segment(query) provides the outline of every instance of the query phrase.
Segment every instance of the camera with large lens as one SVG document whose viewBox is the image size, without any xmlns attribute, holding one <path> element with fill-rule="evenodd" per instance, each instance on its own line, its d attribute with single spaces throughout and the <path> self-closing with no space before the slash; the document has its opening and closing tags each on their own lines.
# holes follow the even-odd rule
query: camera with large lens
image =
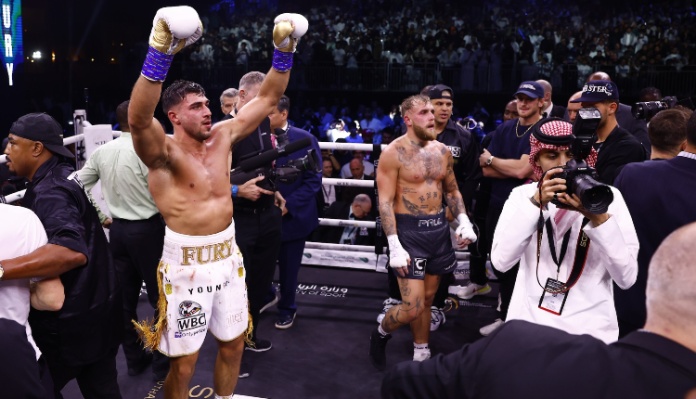
<svg viewBox="0 0 696 399">
<path fill-rule="evenodd" d="M 279 183 L 289 184 L 295 182 L 302 172 L 307 171 L 311 171 L 317 173 L 321 173 L 321 164 L 319 156 L 312 147 L 304 157 L 290 160 L 283 165 L 276 166 L 276 168 L 262 167 L 246 170 L 243 166 L 232 170 L 230 177 L 231 184 L 241 185 L 254 178 L 260 176 L 264 176 L 264 179 L 255 184 L 266 190 L 275 191 Z M 265 157 L 269 162 L 280 157 L 289 141 L 286 136 L 277 135 L 277 148 L 258 155 L 259 158 Z M 270 155 L 264 157 L 265 153 Z"/>
<path fill-rule="evenodd" d="M 650 119 L 659 112 L 663 110 L 672 108 L 676 105 L 677 101 L 676 97 L 672 96 L 668 96 L 659 101 L 639 102 L 634 104 L 631 109 L 633 116 L 637 119 L 644 119 L 648 120 Z"/>
<path fill-rule="evenodd" d="M 570 195 L 575 194 L 580 199 L 582 206 L 590 212 L 596 214 L 606 213 L 613 199 L 613 193 L 608 185 L 601 183 L 597 181 L 598 176 L 595 169 L 589 166 L 585 160 L 590 155 L 593 145 L 596 141 L 596 131 L 601 119 L 601 113 L 595 108 L 583 108 L 578 111 L 569 145 L 573 158 L 562 167 L 560 172 L 555 173 L 554 178 L 561 178 L 566 180 L 566 193 Z M 553 201 L 558 207 L 566 207 L 557 201 Z"/>
</svg>

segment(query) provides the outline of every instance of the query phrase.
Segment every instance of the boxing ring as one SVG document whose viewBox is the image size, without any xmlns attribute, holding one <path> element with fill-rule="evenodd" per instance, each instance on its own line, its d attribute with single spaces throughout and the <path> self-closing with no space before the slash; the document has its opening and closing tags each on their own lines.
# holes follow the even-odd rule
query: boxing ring
<svg viewBox="0 0 696 399">
<path fill-rule="evenodd" d="M 385 272 L 387 262 L 386 249 L 373 246 L 338 244 L 307 241 L 302 260 L 303 265 L 357 269 Z M 85 110 L 75 110 L 73 117 L 73 122 L 76 135 L 64 138 L 64 146 L 75 145 L 76 161 L 76 169 L 80 169 L 93 151 L 101 145 L 120 136 L 121 132 L 112 130 L 111 125 L 93 125 L 87 121 Z M 349 143 L 319 142 L 319 147 L 323 150 L 358 150 L 377 154 L 372 160 L 377 168 L 379 154 L 387 145 Z M 319 218 L 319 224 L 323 226 L 346 227 L 354 227 L 376 229 L 378 221 L 366 221 Z M 360 180 L 322 177 L 322 184 L 370 188 L 376 189 L 376 180 Z M 455 274 L 456 280 L 468 280 L 469 251 L 456 251 L 458 264 Z M 103 212 L 110 216 L 99 183 L 92 189 L 91 196 L 93 201 L 97 203 Z M 11 203 L 22 200 L 26 189 L 4 196 L 0 195 L 0 202 Z M 376 235 L 377 244 L 381 245 L 382 240 L 380 231 Z M 3 153 L 0 157 L 0 164 L 7 162 L 7 157 Z"/>
</svg>

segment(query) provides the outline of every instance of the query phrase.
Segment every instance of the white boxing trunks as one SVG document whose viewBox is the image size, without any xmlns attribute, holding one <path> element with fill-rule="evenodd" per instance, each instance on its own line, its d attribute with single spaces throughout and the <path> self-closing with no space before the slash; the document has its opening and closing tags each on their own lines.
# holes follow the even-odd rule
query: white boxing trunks
<svg viewBox="0 0 696 399">
<path fill-rule="evenodd" d="M 242 256 L 236 244 L 234 220 L 227 229 L 217 234 L 206 236 L 191 236 L 180 234 L 166 228 L 163 253 L 159 268 L 159 279 L 160 298 L 158 306 L 161 314 L 153 327 L 143 324 L 137 324 L 147 346 L 158 350 L 171 358 L 195 353 L 201 348 L 208 330 L 220 341 L 231 341 L 247 331 L 249 324 L 248 305 L 245 281 L 245 272 Z"/>
</svg>

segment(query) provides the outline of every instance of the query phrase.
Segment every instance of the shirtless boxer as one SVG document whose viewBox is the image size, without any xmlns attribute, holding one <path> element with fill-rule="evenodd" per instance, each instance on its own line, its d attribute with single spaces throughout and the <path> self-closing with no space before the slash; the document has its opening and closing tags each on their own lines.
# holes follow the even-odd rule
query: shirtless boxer
<svg viewBox="0 0 696 399">
<path fill-rule="evenodd" d="M 273 38 L 275 49 L 271 68 L 260 88 L 258 95 L 234 118 L 212 126 L 209 102 L 202 87 L 194 82 L 176 81 L 162 92 L 162 84 L 174 54 L 200 37 L 203 30 L 198 15 L 190 6 L 162 8 L 157 12 L 150 37 L 150 46 L 141 75 L 133 88 L 129 110 L 129 122 L 136 152 L 149 169 L 150 191 L 167 225 L 164 248 L 158 276 L 160 288 L 159 317 L 152 326 L 142 322 L 139 326 L 147 345 L 171 357 L 171 368 L 164 385 L 165 398 L 188 398 L 188 386 L 194 372 L 199 350 L 209 329 L 218 341 L 218 353 L 214 373 L 215 398 L 231 398 L 237 382 L 245 332 L 249 323 L 242 257 L 236 247 L 230 190 L 231 147 L 253 131 L 275 108 L 288 83 L 295 47 L 299 38 L 307 31 L 307 20 L 299 14 L 283 14 L 276 17 Z M 167 137 L 160 123 L 153 117 L 161 92 L 162 107 L 173 127 L 173 137 Z"/>
<path fill-rule="evenodd" d="M 430 308 L 442 274 L 450 272 L 457 266 L 442 199 L 458 222 L 456 233 L 458 247 L 462 248 L 477 239 L 469 221 L 453 170 L 453 157 L 447 147 L 436 140 L 434 108 L 427 96 L 417 95 L 407 98 L 401 105 L 403 120 L 407 127 L 407 134 L 395 140 L 383 151 L 377 173 L 379 208 L 383 228 L 389 243 L 389 265 L 397 275 L 402 298 L 402 303 L 390 309 L 377 329 L 371 334 L 370 357 L 373 364 L 380 371 L 386 367 L 385 345 L 394 330 L 410 323 L 414 338 L 414 360 L 422 361 L 430 357 L 428 345 L 431 312 Z"/>
</svg>

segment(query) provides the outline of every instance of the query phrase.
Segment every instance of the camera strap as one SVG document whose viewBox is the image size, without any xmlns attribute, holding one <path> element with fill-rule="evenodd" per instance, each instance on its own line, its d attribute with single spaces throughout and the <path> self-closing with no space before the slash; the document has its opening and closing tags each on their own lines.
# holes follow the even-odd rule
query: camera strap
<svg viewBox="0 0 696 399">
<path fill-rule="evenodd" d="M 539 223 L 537 231 L 538 242 L 537 245 L 537 252 L 536 277 L 538 285 L 546 292 L 553 294 L 564 293 L 569 291 L 578 281 L 584 269 L 590 243 L 590 239 L 583 230 L 584 227 L 590 220 L 584 217 L 583 219 L 577 241 L 575 257 L 571 271 L 567 281 L 557 290 L 550 290 L 546 287 L 540 284 L 538 272 L 541 252 L 541 245 L 543 233 L 543 224 Z M 564 258 L 572 229 L 567 232 L 564 236 L 561 249 L 560 260 L 556 256 L 556 251 L 553 236 L 553 229 L 549 219 L 546 223 L 549 245 L 551 250 L 552 258 L 557 267 L 557 272 L 559 271 L 560 265 Z"/>
<path fill-rule="evenodd" d="M 564 236 L 562 241 L 560 253 L 557 258 L 555 244 L 555 237 L 552 225 L 550 218 L 546 220 L 547 237 L 551 253 L 552 258 L 554 262 L 557 266 L 557 273 L 559 272 L 560 266 L 566 254 L 570 236 L 571 234 L 572 228 L 567 231 Z"/>
</svg>

